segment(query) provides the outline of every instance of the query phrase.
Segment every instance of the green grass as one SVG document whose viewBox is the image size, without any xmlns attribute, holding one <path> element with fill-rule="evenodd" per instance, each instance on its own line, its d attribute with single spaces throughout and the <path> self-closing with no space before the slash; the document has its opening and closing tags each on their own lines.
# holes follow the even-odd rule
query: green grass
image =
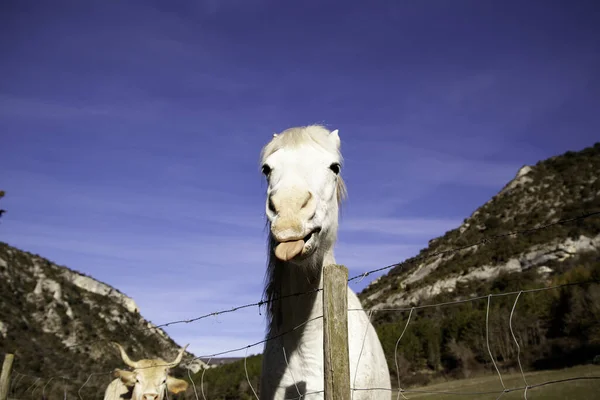
<svg viewBox="0 0 600 400">
<path fill-rule="evenodd" d="M 475 378 L 439 383 L 420 388 L 413 388 L 405 394 L 407 399 L 417 399 L 424 400 L 428 399 L 443 400 L 469 399 L 478 400 L 497 399 L 503 388 L 497 375 L 487 375 Z M 600 379 L 596 380 L 577 380 L 555 383 L 535 388 L 529 389 L 527 393 L 527 399 L 562 400 L 592 399 L 600 393 Z M 592 365 L 586 365 L 558 370 L 530 372 L 525 374 L 525 378 L 530 386 L 546 382 L 579 377 L 600 377 L 600 366 Z M 514 388 L 521 388 L 525 386 L 521 373 L 503 374 L 504 385 L 509 389 Z M 524 391 L 521 389 L 501 395 L 502 400 L 524 399 Z M 457 394 L 442 394 L 418 393 L 418 391 L 437 392 L 454 392 Z M 470 392 L 495 392 L 496 394 L 465 395 Z"/>
</svg>

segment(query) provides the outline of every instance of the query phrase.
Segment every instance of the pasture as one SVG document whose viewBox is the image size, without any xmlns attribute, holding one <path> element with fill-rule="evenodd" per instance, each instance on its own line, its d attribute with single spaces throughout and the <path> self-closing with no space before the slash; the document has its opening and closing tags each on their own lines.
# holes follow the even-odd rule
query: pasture
<svg viewBox="0 0 600 400">
<path fill-rule="evenodd" d="M 424 400 L 451 400 L 467 398 L 477 400 L 497 399 L 499 394 L 491 394 L 490 392 L 500 393 L 503 389 L 497 375 L 486 375 L 468 379 L 443 382 L 417 388 L 411 388 L 406 395 L 406 398 Z M 579 380 L 567 381 L 529 389 L 527 393 L 527 399 L 532 400 L 536 399 L 553 400 L 580 400 L 592 398 L 591 393 L 600 393 L 600 380 Z M 525 374 L 528 384 L 532 386 L 546 382 L 557 381 L 575 378 L 600 376 L 600 366 L 591 364 L 562 369 L 530 372 Z M 523 376 L 518 372 L 510 374 L 503 374 L 503 380 L 506 387 L 510 389 L 524 386 Z M 524 399 L 524 390 L 517 390 L 504 394 L 501 398 L 505 400 Z M 432 392 L 452 392 L 464 394 L 445 394 Z M 488 392 L 488 394 L 476 394 L 469 395 L 465 393 L 483 393 Z M 422 391 L 430 393 L 418 393 Z"/>
</svg>

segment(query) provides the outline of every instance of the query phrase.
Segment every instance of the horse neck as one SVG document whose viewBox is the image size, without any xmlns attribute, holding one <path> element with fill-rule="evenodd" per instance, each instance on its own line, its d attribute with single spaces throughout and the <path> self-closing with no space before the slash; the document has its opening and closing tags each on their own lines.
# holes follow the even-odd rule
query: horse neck
<svg viewBox="0 0 600 400">
<path fill-rule="evenodd" d="M 267 283 L 265 291 L 267 300 L 272 300 L 268 308 L 268 331 L 270 336 L 295 330 L 300 336 L 303 330 L 301 326 L 310 319 L 322 315 L 322 294 L 319 289 L 323 289 L 322 278 L 323 265 L 335 263 L 333 249 L 327 249 L 324 254 L 319 254 L 305 264 L 300 265 L 278 260 L 271 250 L 269 262 Z"/>
</svg>

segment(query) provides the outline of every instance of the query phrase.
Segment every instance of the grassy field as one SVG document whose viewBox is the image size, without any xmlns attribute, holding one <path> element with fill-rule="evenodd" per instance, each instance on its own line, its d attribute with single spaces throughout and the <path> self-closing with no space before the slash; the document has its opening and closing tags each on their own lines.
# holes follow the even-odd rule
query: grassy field
<svg viewBox="0 0 600 400">
<path fill-rule="evenodd" d="M 463 398 L 477 400 L 497 399 L 503 388 L 497 375 L 479 377 L 471 379 L 446 382 L 419 388 L 413 388 L 404 395 L 409 399 L 417 399 L 454 400 Z M 532 400 L 538 399 L 551 400 L 572 400 L 600 398 L 600 380 L 587 379 L 589 380 L 577 380 L 555 383 L 527 390 L 527 399 Z M 592 365 L 585 365 L 559 370 L 531 372 L 525 374 L 525 378 L 530 386 L 546 382 L 579 377 L 600 377 L 600 366 Z M 501 376 L 507 389 L 525 387 L 521 373 Z M 502 400 L 524 399 L 524 390 L 520 389 L 501 395 Z M 454 392 L 455 394 L 445 393 L 422 393 L 418 391 L 437 392 Z M 470 392 L 478 392 L 483 394 L 465 395 Z"/>
</svg>

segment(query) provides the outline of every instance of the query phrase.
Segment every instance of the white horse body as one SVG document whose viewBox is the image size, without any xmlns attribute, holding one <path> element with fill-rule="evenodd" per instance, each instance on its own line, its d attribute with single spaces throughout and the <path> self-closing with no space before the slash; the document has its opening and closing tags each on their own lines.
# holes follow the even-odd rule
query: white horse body
<svg viewBox="0 0 600 400">
<path fill-rule="evenodd" d="M 322 296 L 318 295 L 313 305 L 305 328 L 301 335 L 287 334 L 266 343 L 263 355 L 263 374 L 261 384 L 261 399 L 294 399 L 304 395 L 302 399 L 323 399 L 324 380 L 323 343 L 323 319 L 318 317 L 323 315 L 322 304 Z M 382 399 L 389 400 L 391 385 L 384 353 L 376 333 L 367 316 L 363 311 L 351 311 L 348 315 L 350 377 L 351 387 L 358 390 L 351 395 L 353 400 Z M 361 305 L 355 293 L 348 288 L 348 305 L 350 309 L 361 309 Z M 287 364 L 283 352 L 283 348 L 296 348 L 296 352 L 287 351 Z M 273 372 L 283 370 L 283 375 Z M 378 389 L 369 391 L 359 389 Z"/>
<path fill-rule="evenodd" d="M 269 261 L 265 293 L 268 300 L 268 337 L 276 337 L 266 342 L 264 351 L 260 393 L 261 400 L 306 399 L 322 399 L 324 386 L 323 342 L 322 270 L 323 265 L 335 264 L 333 246 L 337 238 L 338 208 L 345 190 L 339 171 L 341 159 L 338 131 L 330 132 L 319 126 L 289 129 L 276 137 L 264 148 L 262 156 L 263 170 L 269 181 L 267 201 L 267 216 L 269 220 Z M 389 400 L 391 396 L 391 383 L 385 356 L 379 339 L 356 294 L 348 287 L 348 321 L 350 380 L 353 400 Z"/>
</svg>

